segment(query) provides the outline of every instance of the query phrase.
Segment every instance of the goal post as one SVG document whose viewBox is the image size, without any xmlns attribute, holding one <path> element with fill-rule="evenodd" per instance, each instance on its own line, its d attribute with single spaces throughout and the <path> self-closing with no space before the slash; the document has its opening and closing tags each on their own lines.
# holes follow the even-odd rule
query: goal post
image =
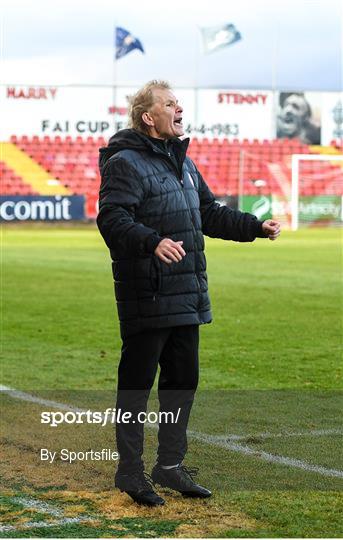
<svg viewBox="0 0 343 540">
<path fill-rule="evenodd" d="M 342 221 L 343 189 L 343 155 L 327 154 L 293 154 L 291 164 L 292 173 L 291 180 L 291 229 L 294 231 L 298 230 L 299 226 L 299 200 L 301 196 L 301 190 L 303 186 L 310 177 L 309 171 L 303 173 L 300 169 L 301 162 L 310 162 L 317 161 L 322 162 L 326 161 L 332 164 L 339 165 L 332 171 L 332 175 L 326 178 L 326 180 L 332 184 L 335 184 L 336 194 L 335 196 L 332 191 L 332 197 L 341 197 L 340 206 L 340 218 Z M 322 179 L 319 172 L 317 177 L 315 176 L 313 181 L 315 185 L 316 180 L 325 180 L 325 175 Z M 325 195 L 327 194 L 327 190 L 324 190 Z M 340 185 L 340 193 L 338 191 Z"/>
<path fill-rule="evenodd" d="M 261 220 L 272 218 L 280 222 L 284 228 L 296 231 L 299 227 L 330 226 L 341 226 L 343 219 L 343 155 L 332 153 L 328 150 L 326 154 L 318 153 L 312 154 L 293 152 L 286 153 L 283 149 L 271 149 L 267 146 L 260 148 L 256 148 L 254 152 L 242 150 L 240 154 L 238 173 L 238 203 L 241 210 L 252 213 Z"/>
</svg>

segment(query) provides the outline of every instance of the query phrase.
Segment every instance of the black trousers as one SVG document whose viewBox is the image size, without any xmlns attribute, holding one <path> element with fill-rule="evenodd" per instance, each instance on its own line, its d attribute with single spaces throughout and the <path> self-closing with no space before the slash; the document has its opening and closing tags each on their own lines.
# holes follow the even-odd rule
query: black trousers
<svg viewBox="0 0 343 540">
<path fill-rule="evenodd" d="M 138 414 L 142 411 L 146 411 L 149 395 L 154 382 L 158 366 L 160 364 L 160 373 L 158 383 L 159 412 L 173 412 L 175 420 L 179 410 L 178 421 L 174 423 L 160 421 L 158 435 L 158 462 L 162 465 L 173 465 L 181 462 L 187 450 L 187 442 L 186 431 L 196 389 L 198 384 L 199 366 L 198 357 L 199 325 L 191 325 L 177 327 L 148 330 L 127 338 L 123 340 L 120 363 L 118 370 L 118 388 L 116 408 L 122 412 L 129 411 L 132 415 L 129 423 L 120 422 L 116 424 L 116 434 L 117 448 L 120 458 L 118 469 L 123 475 L 144 469 L 143 457 L 144 424 L 138 421 Z"/>
</svg>

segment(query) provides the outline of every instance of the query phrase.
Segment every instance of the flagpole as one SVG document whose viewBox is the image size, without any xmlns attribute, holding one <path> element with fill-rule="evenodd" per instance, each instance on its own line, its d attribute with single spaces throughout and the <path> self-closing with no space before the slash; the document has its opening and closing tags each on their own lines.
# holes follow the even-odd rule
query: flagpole
<svg viewBox="0 0 343 540">
<path fill-rule="evenodd" d="M 115 25 L 115 46 L 113 63 L 112 80 L 112 97 L 113 117 L 113 126 L 114 134 L 116 131 L 116 114 L 117 90 L 117 60 L 116 55 L 117 49 L 116 42 L 117 32 L 117 28 Z"/>
<path fill-rule="evenodd" d="M 198 130 L 198 121 L 199 117 L 198 112 L 199 98 L 198 94 L 199 94 L 198 84 L 199 78 L 199 64 L 200 56 L 199 54 L 200 50 L 199 37 L 199 33 L 201 30 L 199 26 L 194 27 L 196 31 L 195 50 L 195 64 L 194 87 L 194 127 Z"/>
<path fill-rule="evenodd" d="M 272 76 L 271 78 L 273 98 L 273 128 L 272 126 L 273 132 L 273 137 L 276 138 L 276 119 L 278 107 L 277 97 L 278 81 L 278 70 L 279 48 L 279 21 L 277 20 L 274 27 L 273 43 L 272 58 Z"/>
<path fill-rule="evenodd" d="M 134 49 L 138 49 L 144 54 L 144 49 L 142 44 L 139 39 L 134 36 L 128 31 L 124 28 L 115 26 L 115 50 L 113 62 L 113 79 L 112 84 L 113 90 L 112 94 L 114 114 L 114 118 L 113 122 L 114 126 L 114 130 L 116 133 L 119 123 L 117 120 L 118 115 L 116 111 L 117 107 L 118 91 L 118 76 L 117 61 Z"/>
</svg>

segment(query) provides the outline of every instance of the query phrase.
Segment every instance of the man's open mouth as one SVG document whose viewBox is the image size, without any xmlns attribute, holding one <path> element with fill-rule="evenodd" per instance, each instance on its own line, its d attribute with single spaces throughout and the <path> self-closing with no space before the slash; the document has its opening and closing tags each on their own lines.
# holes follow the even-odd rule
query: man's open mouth
<svg viewBox="0 0 343 540">
<path fill-rule="evenodd" d="M 283 119 L 284 123 L 292 123 L 294 122 L 294 118 L 293 114 L 289 113 L 285 113 L 287 114 L 283 116 Z"/>
<path fill-rule="evenodd" d="M 182 118 L 177 118 L 179 119 L 174 120 L 174 124 L 181 126 L 182 126 Z"/>
</svg>

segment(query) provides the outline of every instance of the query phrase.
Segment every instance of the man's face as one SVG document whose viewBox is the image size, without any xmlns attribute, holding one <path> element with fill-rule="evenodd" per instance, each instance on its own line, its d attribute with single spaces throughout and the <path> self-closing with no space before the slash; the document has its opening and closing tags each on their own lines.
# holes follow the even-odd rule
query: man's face
<svg viewBox="0 0 343 540">
<path fill-rule="evenodd" d="M 178 103 L 176 98 L 171 90 L 155 88 L 152 90 L 154 98 L 154 103 L 147 113 L 150 119 L 148 126 L 150 136 L 163 139 L 182 136 L 184 133 L 182 121 L 182 115 L 183 109 Z"/>
<path fill-rule="evenodd" d="M 285 135 L 289 137 L 295 136 L 299 134 L 303 126 L 304 122 L 308 115 L 308 106 L 304 97 L 296 95 L 290 95 L 285 101 L 282 109 L 278 117 L 278 126 L 280 130 L 282 130 Z"/>
</svg>

